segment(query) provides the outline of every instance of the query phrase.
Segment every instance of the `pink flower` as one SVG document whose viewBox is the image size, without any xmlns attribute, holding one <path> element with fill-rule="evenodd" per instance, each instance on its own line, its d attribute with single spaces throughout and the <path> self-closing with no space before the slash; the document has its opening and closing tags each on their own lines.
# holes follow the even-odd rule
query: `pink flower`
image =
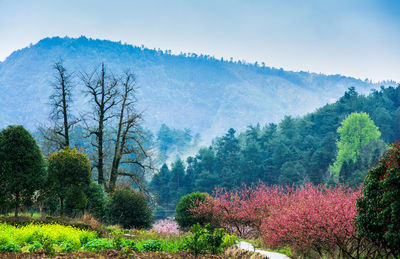
<svg viewBox="0 0 400 259">
<path fill-rule="evenodd" d="M 181 233 L 178 228 L 179 228 L 178 224 L 173 220 L 171 219 L 166 219 L 162 220 L 158 220 L 153 226 L 151 230 L 162 234 L 179 234 Z"/>
<path fill-rule="evenodd" d="M 303 250 L 312 249 L 316 251 L 328 251 L 334 247 L 346 246 L 356 238 L 357 229 L 354 223 L 356 215 L 356 201 L 360 194 L 360 190 L 353 190 L 345 186 L 340 186 L 336 188 L 328 188 L 324 186 L 315 186 L 310 184 L 300 187 L 280 187 L 276 186 L 268 187 L 260 183 L 251 187 L 244 186 L 240 189 L 229 191 L 217 189 L 212 197 L 208 197 L 205 201 L 198 204 L 191 210 L 194 215 L 210 215 L 214 225 L 224 227 L 240 236 L 245 237 L 252 235 L 263 237 L 265 244 L 269 246 L 289 246 L 296 250 Z"/>
</svg>

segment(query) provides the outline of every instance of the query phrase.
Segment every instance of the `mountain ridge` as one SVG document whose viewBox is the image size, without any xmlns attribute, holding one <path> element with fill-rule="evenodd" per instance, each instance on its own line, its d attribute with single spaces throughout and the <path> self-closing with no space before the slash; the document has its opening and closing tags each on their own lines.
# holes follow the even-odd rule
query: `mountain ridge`
<svg viewBox="0 0 400 259">
<path fill-rule="evenodd" d="M 371 89 L 375 89 L 389 82 L 376 83 L 341 75 L 325 75 L 320 73 L 300 71 L 296 72 L 239 61 L 232 61 L 191 53 L 177 55 L 168 50 L 163 51 L 105 40 L 91 39 L 83 36 L 78 38 L 60 37 L 45 38 L 36 43 L 16 51 L 0 63 L 0 103 L 0 128 L 12 124 L 21 124 L 32 129 L 47 120 L 49 108 L 47 104 L 51 89 L 50 83 L 53 77 L 52 64 L 59 58 L 63 58 L 66 68 L 71 72 L 88 71 L 104 62 L 109 69 L 116 73 L 131 67 L 137 76 L 138 86 L 138 105 L 140 110 L 145 110 L 145 126 L 155 132 L 162 123 L 177 128 L 188 128 L 200 133 L 208 140 L 232 127 L 242 131 L 248 124 L 275 122 L 280 121 L 285 115 L 300 116 L 310 112 L 321 106 L 338 98 L 350 87 L 354 87 L 361 93 L 366 93 Z M 75 105 L 87 110 L 86 99 L 80 86 L 75 92 Z"/>
</svg>

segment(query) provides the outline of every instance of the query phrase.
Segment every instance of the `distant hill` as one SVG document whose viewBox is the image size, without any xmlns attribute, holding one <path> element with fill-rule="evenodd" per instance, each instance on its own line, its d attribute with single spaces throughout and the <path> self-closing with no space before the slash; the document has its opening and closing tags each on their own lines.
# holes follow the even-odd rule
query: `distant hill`
<svg viewBox="0 0 400 259">
<path fill-rule="evenodd" d="M 51 92 L 50 84 L 53 74 L 52 65 L 59 58 L 64 59 L 67 70 L 76 72 L 91 70 L 102 62 L 115 72 L 131 68 L 135 71 L 140 88 L 138 95 L 140 109 L 145 110 L 145 125 L 155 132 L 163 122 L 174 128 L 190 128 L 194 132 L 200 132 L 203 138 L 208 140 L 232 127 L 241 130 L 250 124 L 280 121 L 284 115 L 303 115 L 341 96 L 349 86 L 354 86 L 359 92 L 364 93 L 381 85 L 341 75 L 328 75 L 305 72 L 294 72 L 251 64 L 221 60 L 208 56 L 192 54 L 173 55 L 168 51 L 160 51 L 103 40 L 95 40 L 84 37 L 76 38 L 66 38 L 55 37 L 44 39 L 35 44 L 12 53 L 4 62 L 0 63 L 0 128 L 13 124 L 22 124 L 32 130 L 48 118 L 48 98 Z M 75 94 L 75 105 L 81 109 L 88 109 L 85 98 L 79 87 Z"/>
</svg>

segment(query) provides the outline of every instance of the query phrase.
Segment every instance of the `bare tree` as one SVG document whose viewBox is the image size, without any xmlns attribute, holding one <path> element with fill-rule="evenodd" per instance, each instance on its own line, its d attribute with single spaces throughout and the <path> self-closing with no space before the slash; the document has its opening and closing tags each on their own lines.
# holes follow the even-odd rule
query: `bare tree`
<svg viewBox="0 0 400 259">
<path fill-rule="evenodd" d="M 84 73 L 81 77 L 86 87 L 86 92 L 90 97 L 94 110 L 85 117 L 84 121 L 89 134 L 88 136 L 95 135 L 95 140 L 92 144 L 97 150 L 95 166 L 98 174 L 98 183 L 103 185 L 107 191 L 111 191 L 115 188 L 120 177 L 128 178 L 143 192 L 147 192 L 144 176 L 148 170 L 153 170 L 151 162 L 151 150 L 147 147 L 148 135 L 141 126 L 142 120 L 142 113 L 136 111 L 136 82 L 134 74 L 129 71 L 125 72 L 122 76 L 116 77 L 106 71 L 104 64 L 102 64 L 100 71 L 94 71 L 90 74 Z M 105 150 L 110 143 L 111 147 L 111 156 L 109 161 Z"/>
<path fill-rule="evenodd" d="M 96 139 L 92 144 L 97 150 L 97 158 L 95 162 L 95 166 L 97 170 L 98 176 L 97 180 L 99 184 L 106 185 L 104 171 L 104 148 L 105 126 L 108 120 L 109 120 L 115 116 L 112 109 L 117 105 L 118 101 L 117 97 L 118 93 L 118 84 L 119 80 L 112 75 L 106 74 L 106 70 L 104 64 L 101 64 L 101 68 L 99 72 L 97 69 L 90 73 L 82 73 L 81 78 L 85 86 L 86 92 L 90 97 L 90 101 L 93 106 L 93 112 L 88 114 L 89 120 L 95 124 L 90 126 L 85 118 L 86 129 L 89 131 L 89 135 L 95 135 Z"/>
<path fill-rule="evenodd" d="M 71 114 L 72 95 L 72 91 L 74 87 L 72 74 L 67 72 L 62 60 L 59 60 L 52 66 L 55 71 L 54 81 L 52 82 L 53 92 L 50 98 L 51 111 L 50 114 L 50 120 L 53 125 L 49 127 L 40 127 L 40 131 L 45 141 L 55 144 L 58 149 L 70 147 L 70 129 L 79 121 Z"/>
<path fill-rule="evenodd" d="M 136 186 L 144 192 L 148 192 L 143 184 L 144 180 L 144 176 L 147 170 L 153 170 L 151 160 L 151 151 L 145 146 L 147 141 L 147 135 L 141 127 L 142 117 L 142 113 L 136 111 L 136 99 L 135 95 L 136 89 L 136 80 L 134 75 L 131 71 L 126 71 L 121 79 L 121 89 L 119 97 L 120 110 L 117 116 L 118 122 L 117 130 L 115 140 L 114 154 L 110 173 L 109 188 L 110 191 L 115 188 L 118 176 L 123 176 L 128 177 L 134 182 Z M 129 164 L 130 170 L 126 170 L 126 167 L 122 170 L 118 167 L 122 164 Z"/>
</svg>

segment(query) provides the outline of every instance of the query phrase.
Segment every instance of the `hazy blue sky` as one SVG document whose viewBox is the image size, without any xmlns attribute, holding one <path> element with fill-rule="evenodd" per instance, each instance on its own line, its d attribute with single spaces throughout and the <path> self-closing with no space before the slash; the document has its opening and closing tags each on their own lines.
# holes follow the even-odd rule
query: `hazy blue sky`
<svg viewBox="0 0 400 259">
<path fill-rule="evenodd" d="M 333 74 L 337 73 L 375 80 L 393 79 L 400 82 L 400 0 L 279 0 L 273 1 L 259 0 L 145 0 L 141 1 L 103 0 L 0 0 L 0 60 L 2 61 L 13 51 L 50 36 L 66 36 L 77 37 L 81 35 L 94 38 L 107 39 L 153 48 L 170 49 L 173 53 L 186 52 L 202 53 L 221 57 L 252 61 L 265 62 L 267 65 L 292 70 L 312 71 Z"/>
</svg>

